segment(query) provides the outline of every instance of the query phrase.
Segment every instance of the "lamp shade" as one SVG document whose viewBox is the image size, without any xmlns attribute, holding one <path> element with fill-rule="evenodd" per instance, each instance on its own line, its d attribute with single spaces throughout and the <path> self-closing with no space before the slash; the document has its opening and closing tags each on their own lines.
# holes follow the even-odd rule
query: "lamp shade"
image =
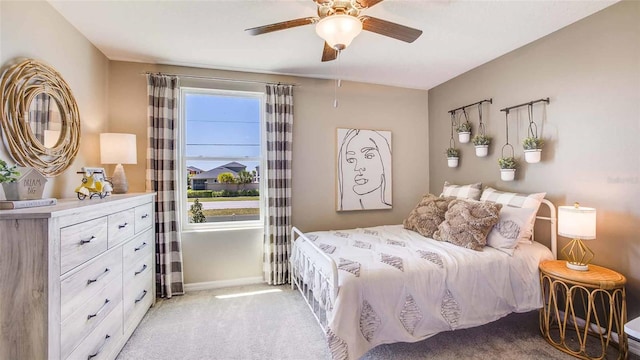
<svg viewBox="0 0 640 360">
<path fill-rule="evenodd" d="M 319 21 L 316 26 L 316 33 L 327 42 L 328 45 L 333 48 L 338 50 L 342 50 L 349 46 L 352 41 L 362 30 L 362 22 L 356 17 L 348 15 L 332 15 L 324 18 Z"/>
<path fill-rule="evenodd" d="M 100 136 L 100 146 L 101 164 L 137 164 L 136 135 L 132 134 L 118 133 L 102 133 Z"/>
<path fill-rule="evenodd" d="M 560 206 L 558 209 L 558 234 L 565 237 L 585 240 L 596 239 L 596 209 L 592 208 L 576 206 Z"/>
</svg>

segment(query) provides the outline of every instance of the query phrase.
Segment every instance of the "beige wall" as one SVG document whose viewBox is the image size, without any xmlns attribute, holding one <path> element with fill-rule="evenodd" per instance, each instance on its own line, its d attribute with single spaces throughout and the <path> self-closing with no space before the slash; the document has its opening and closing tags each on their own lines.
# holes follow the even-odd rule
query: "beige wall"
<svg viewBox="0 0 640 360">
<path fill-rule="evenodd" d="M 144 174 L 146 123 L 146 78 L 140 74 L 147 71 L 210 76 L 238 79 L 293 83 L 297 85 L 294 90 L 293 208 L 293 224 L 305 231 L 400 223 L 429 187 L 427 97 L 426 91 L 344 82 L 338 93 L 340 105 L 338 109 L 333 108 L 334 85 L 332 81 L 290 77 L 121 62 L 112 62 L 110 66 L 109 89 L 109 130 L 135 133 L 138 137 L 138 165 L 124 165 L 132 191 L 144 190 Z M 339 213 L 335 211 L 335 141 L 337 127 L 365 128 L 391 130 L 393 139 L 393 202 L 394 210 Z M 183 251 L 186 283 L 195 283 L 257 277 L 262 275 L 262 230 L 211 231 L 183 233 Z M 218 87 L 234 90 L 264 90 L 264 85 L 189 80 L 185 78 L 182 85 Z"/>
<path fill-rule="evenodd" d="M 597 239 L 587 244 L 597 253 L 593 263 L 620 271 L 628 280 L 627 291 L 630 317 L 640 315 L 640 158 L 637 147 L 640 135 L 640 2 L 622 2 L 537 41 L 488 63 L 430 90 L 429 94 L 430 152 L 430 191 L 439 193 L 445 180 L 460 184 L 480 181 L 487 185 L 511 191 L 526 192 L 546 191 L 556 206 L 577 202 L 597 209 Z M 493 137 L 489 158 L 476 158 L 472 144 L 457 144 L 461 151 L 460 168 L 447 169 L 444 151 L 448 146 L 450 118 L 447 111 L 486 98 L 494 98 L 487 121 L 487 133 Z M 510 143 L 516 144 L 516 155 L 522 159 L 514 182 L 500 182 L 497 162 L 501 147 L 505 142 L 505 124 L 503 108 L 550 96 L 550 105 L 535 107 L 534 116 L 538 121 L 545 116 L 540 128 L 546 143 L 541 164 L 525 164 L 520 142 L 526 135 L 527 115 L 526 108 L 510 114 Z M 477 127 L 477 109 L 470 110 Z M 564 246 L 568 239 L 560 238 L 559 247 Z"/>
<path fill-rule="evenodd" d="M 45 1 L 0 1 L 0 63 L 3 70 L 23 58 L 31 58 L 47 63 L 56 69 L 70 86 L 78 105 L 81 119 L 81 137 L 79 153 L 72 165 L 62 175 L 50 179 L 46 185 L 44 196 L 63 197 L 74 197 L 74 188 L 79 185 L 80 177 L 76 173 L 82 166 L 99 166 L 98 135 L 105 127 L 107 120 L 107 86 L 109 66 L 109 60 Z M 4 147 L 0 147 L 0 158 L 12 162 L 10 155 Z"/>
</svg>

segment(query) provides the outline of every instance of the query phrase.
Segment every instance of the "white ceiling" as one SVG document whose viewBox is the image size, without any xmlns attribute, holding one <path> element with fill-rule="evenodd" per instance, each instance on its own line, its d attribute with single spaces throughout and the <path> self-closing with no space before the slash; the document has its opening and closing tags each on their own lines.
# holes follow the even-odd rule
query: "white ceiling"
<svg viewBox="0 0 640 360">
<path fill-rule="evenodd" d="M 53 7 L 110 59 L 128 61 L 325 78 L 336 78 L 336 62 L 321 63 L 323 41 L 315 33 L 314 24 L 256 36 L 245 34 L 244 29 L 292 19 L 316 15 L 316 4 L 311 0 L 285 1 L 252 0 L 202 1 L 131 1 L 99 0 L 89 1 L 49 0 Z M 341 79 L 421 89 L 428 89 L 609 6 L 618 0 L 526 1 L 419 1 L 386 0 L 362 13 L 423 30 L 422 36 L 410 44 L 369 32 L 363 31 L 341 55 L 339 69 Z"/>
</svg>

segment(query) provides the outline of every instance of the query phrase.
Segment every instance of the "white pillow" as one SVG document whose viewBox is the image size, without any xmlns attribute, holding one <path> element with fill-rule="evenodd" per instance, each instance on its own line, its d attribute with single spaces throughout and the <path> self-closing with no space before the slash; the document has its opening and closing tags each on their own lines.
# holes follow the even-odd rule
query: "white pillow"
<svg viewBox="0 0 640 360">
<path fill-rule="evenodd" d="M 531 239 L 538 209 L 546 193 L 521 194 L 517 193 L 499 191 L 490 187 L 486 187 L 483 191 L 480 200 L 498 203 L 512 207 L 533 209 L 533 212 L 530 217 L 526 227 L 519 240 L 526 243 L 531 243 Z"/>
<path fill-rule="evenodd" d="M 487 245 L 511 255 L 512 255 L 524 233 L 531 215 L 535 214 L 533 208 L 520 208 L 507 206 L 503 206 L 500 211 L 498 223 L 494 226 L 488 235 L 487 240 Z"/>
<path fill-rule="evenodd" d="M 445 181 L 442 194 L 439 196 L 444 197 L 455 197 L 459 199 L 463 199 L 480 200 L 482 185 L 481 183 L 477 183 L 466 185 L 457 185 L 451 184 L 447 181 Z"/>
</svg>

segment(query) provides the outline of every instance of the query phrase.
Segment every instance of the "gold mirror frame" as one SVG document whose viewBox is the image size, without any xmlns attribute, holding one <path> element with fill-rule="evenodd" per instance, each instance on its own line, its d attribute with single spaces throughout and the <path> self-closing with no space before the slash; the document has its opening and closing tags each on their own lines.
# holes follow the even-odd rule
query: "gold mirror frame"
<svg viewBox="0 0 640 360">
<path fill-rule="evenodd" d="M 2 106 L 1 123 L 4 142 L 15 161 L 20 165 L 33 167 L 46 176 L 57 176 L 70 166 L 78 152 L 80 135 L 80 119 L 77 105 L 70 88 L 58 72 L 48 65 L 32 59 L 27 59 L 10 67 L 2 75 L 2 79 L 0 83 L 0 102 Z M 48 94 L 60 110 L 61 124 L 60 134 L 57 143 L 48 149 L 40 139 L 35 136 L 30 125 L 29 114 L 31 103 L 41 93 Z"/>
</svg>

